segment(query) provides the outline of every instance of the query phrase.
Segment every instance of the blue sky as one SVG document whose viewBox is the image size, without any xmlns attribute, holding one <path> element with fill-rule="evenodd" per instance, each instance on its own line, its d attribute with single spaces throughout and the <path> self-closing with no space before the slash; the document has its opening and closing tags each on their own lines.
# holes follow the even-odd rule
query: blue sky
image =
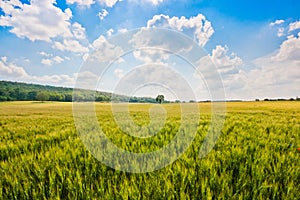
<svg viewBox="0 0 300 200">
<path fill-rule="evenodd" d="M 300 2 L 296 0 L 251 1 L 229 0 L 211 0 L 193 1 L 181 0 L 177 1 L 165 0 L 37 0 L 20 1 L 16 0 L 1 0 L 0 8 L 0 79 L 27 82 L 73 87 L 81 67 L 90 54 L 111 38 L 131 30 L 146 27 L 160 27 L 179 31 L 193 39 L 206 51 L 207 55 L 217 68 L 222 78 L 227 99 L 286 98 L 300 96 Z M 99 90 L 113 91 L 116 84 L 122 79 L 126 80 L 126 70 L 116 64 L 105 77 L 104 83 L 99 85 Z M 203 92 L 205 80 L 200 83 L 195 80 L 190 82 L 198 99 L 209 98 L 209 91 Z M 193 72 L 187 72 L 183 64 L 181 74 L 185 77 L 195 77 Z M 149 59 L 142 58 L 140 53 L 139 63 L 148 63 Z M 145 90 L 141 95 L 153 95 Z M 161 64 L 170 65 L 170 61 Z M 127 62 L 135 62 L 131 58 Z"/>
</svg>

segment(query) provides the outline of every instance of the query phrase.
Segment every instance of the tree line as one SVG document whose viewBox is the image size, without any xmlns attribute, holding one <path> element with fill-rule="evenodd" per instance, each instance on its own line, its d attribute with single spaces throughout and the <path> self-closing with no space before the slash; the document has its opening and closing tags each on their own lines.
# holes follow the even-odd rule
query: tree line
<svg viewBox="0 0 300 200">
<path fill-rule="evenodd" d="M 112 93 L 96 91 L 80 89 L 76 90 L 75 96 L 73 93 L 73 88 L 58 87 L 45 85 L 22 83 L 18 82 L 4 81 L 0 81 L 0 101 L 59 101 L 63 102 L 80 101 L 85 101 L 108 102 L 112 101 L 119 102 L 125 102 L 148 103 L 155 103 L 156 99 L 149 97 L 130 97 L 123 95 L 112 94 Z"/>
</svg>

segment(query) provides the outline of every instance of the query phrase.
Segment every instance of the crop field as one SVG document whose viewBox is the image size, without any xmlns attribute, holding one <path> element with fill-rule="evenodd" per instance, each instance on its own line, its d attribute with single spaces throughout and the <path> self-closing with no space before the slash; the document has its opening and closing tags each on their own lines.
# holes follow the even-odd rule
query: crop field
<svg viewBox="0 0 300 200">
<path fill-rule="evenodd" d="M 297 150 L 300 146 L 300 101 L 271 101 L 269 102 L 233 102 L 227 103 L 227 110 L 225 123 L 220 137 L 213 149 L 207 156 L 202 159 L 198 157 L 199 151 L 209 126 L 210 118 L 210 103 L 200 103 L 200 118 L 196 136 L 191 145 L 181 157 L 171 164 L 159 170 L 146 173 L 130 173 L 116 170 L 101 163 L 87 150 L 77 133 L 74 122 L 72 110 L 72 103 L 54 102 L 6 102 L 0 103 L 0 199 L 220 199 L 300 199 L 300 154 Z M 180 124 L 179 104 L 162 104 L 169 114 L 163 127 L 156 136 L 145 139 L 135 140 L 123 133 L 115 122 L 111 110 L 110 103 L 96 103 L 97 118 L 105 134 L 118 146 L 129 151 L 138 152 L 152 151 L 161 148 L 172 140 L 176 133 Z M 141 125 L 149 124 L 149 116 L 148 111 L 152 104 L 130 104 L 130 115 L 135 123 Z"/>
</svg>

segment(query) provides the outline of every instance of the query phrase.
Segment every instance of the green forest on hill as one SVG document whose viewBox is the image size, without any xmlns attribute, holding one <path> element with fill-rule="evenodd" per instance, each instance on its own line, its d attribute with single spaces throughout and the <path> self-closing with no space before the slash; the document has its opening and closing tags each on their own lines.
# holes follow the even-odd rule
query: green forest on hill
<svg viewBox="0 0 300 200">
<path fill-rule="evenodd" d="M 154 103 L 157 101 L 153 98 L 149 97 L 131 97 L 104 92 L 88 90 L 76 90 L 76 96 L 73 97 L 73 88 L 58 87 L 34 84 L 23 83 L 6 81 L 0 81 L 0 101 L 59 101 L 63 102 L 80 101 L 88 101 L 107 102 L 111 102 L 113 95 L 113 101 L 126 102 L 150 103 Z"/>
</svg>

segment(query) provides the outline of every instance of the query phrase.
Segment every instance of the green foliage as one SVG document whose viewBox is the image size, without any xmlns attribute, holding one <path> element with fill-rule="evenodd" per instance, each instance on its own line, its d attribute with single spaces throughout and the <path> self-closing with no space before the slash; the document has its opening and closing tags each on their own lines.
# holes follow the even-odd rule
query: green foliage
<svg viewBox="0 0 300 200">
<path fill-rule="evenodd" d="M 43 101 L 41 102 L 49 100 L 49 97 L 47 93 L 45 92 L 38 92 L 36 98 L 38 101 Z"/>
<path fill-rule="evenodd" d="M 160 104 L 164 102 L 164 95 L 158 95 L 156 98 L 156 102 L 160 103 Z"/>
<path fill-rule="evenodd" d="M 199 159 L 198 153 L 210 123 L 210 103 L 200 103 L 201 116 L 196 138 L 188 150 L 175 162 L 163 169 L 153 172 L 141 174 L 134 174 L 117 171 L 100 163 L 88 152 L 77 135 L 73 120 L 71 103 L 5 102 L 0 103 L 0 199 L 220 199 L 298 199 L 300 192 L 300 153 L 295 150 L 300 144 L 300 102 L 296 101 L 287 102 L 243 102 L 227 103 L 227 114 L 222 134 L 214 148 L 205 158 Z M 106 134 L 115 144 L 121 148 L 135 152 L 145 152 L 158 149 L 169 143 L 176 134 L 180 121 L 180 110 L 179 104 L 162 104 L 168 114 L 165 125 L 155 137 L 144 139 L 135 139 L 123 133 L 114 120 L 110 104 L 99 103 L 95 106 L 100 125 Z M 148 112 L 151 104 L 130 104 L 130 115 L 135 123 L 142 125 L 148 125 L 150 120 Z"/>
<path fill-rule="evenodd" d="M 119 95 L 105 92 L 93 91 L 89 90 L 77 89 L 73 99 L 73 89 L 71 88 L 48 86 L 33 84 L 22 83 L 5 81 L 0 81 L 0 102 L 3 101 L 59 101 L 63 102 L 82 101 L 110 102 L 112 100 L 111 98 L 113 95 L 113 101 L 118 102 L 130 102 L 151 103 L 155 103 L 155 99 L 148 97 L 128 97 L 123 95 Z"/>
</svg>

